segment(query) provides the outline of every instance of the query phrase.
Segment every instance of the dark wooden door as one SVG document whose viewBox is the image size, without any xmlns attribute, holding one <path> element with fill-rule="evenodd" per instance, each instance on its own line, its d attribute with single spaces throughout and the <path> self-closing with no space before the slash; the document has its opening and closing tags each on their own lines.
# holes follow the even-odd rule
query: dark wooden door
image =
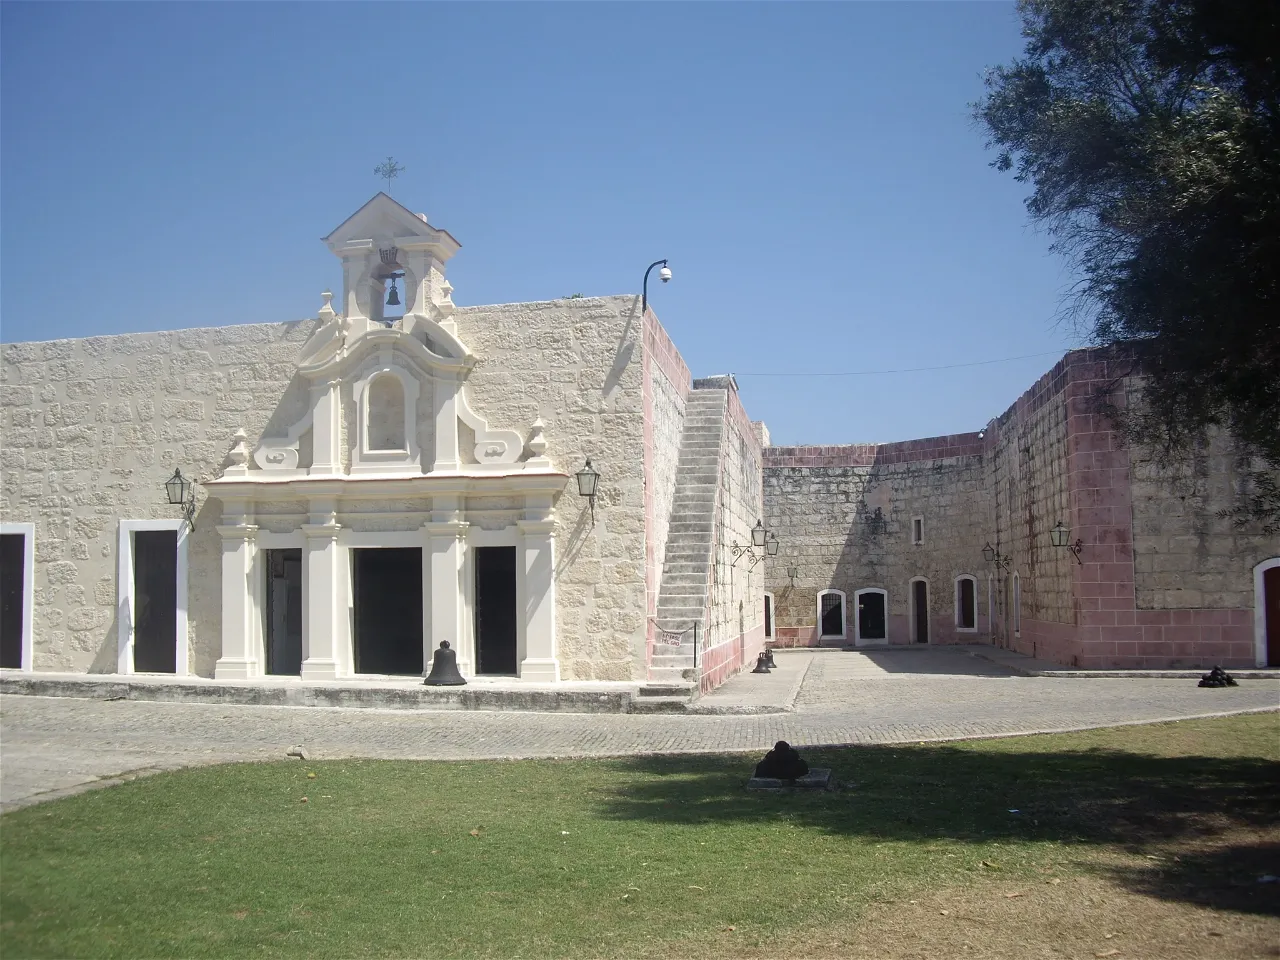
<svg viewBox="0 0 1280 960">
<path fill-rule="evenodd" d="M 920 643 L 929 643 L 928 600 L 928 585 L 923 581 L 915 581 L 912 585 L 912 598 L 914 618 L 914 641 Z"/>
<path fill-rule="evenodd" d="M 354 659 L 356 674 L 423 675 L 423 617 L 422 548 L 358 548 L 352 550 L 353 578 Z"/>
<path fill-rule="evenodd" d="M 19 669 L 22 665 L 22 633 L 26 592 L 24 555 L 25 551 L 25 534 L 5 534 L 0 536 L 0 667 Z"/>
<path fill-rule="evenodd" d="M 1263 578 L 1267 666 L 1280 666 L 1280 567 L 1274 567 L 1264 571 Z"/>
<path fill-rule="evenodd" d="M 133 669 L 140 672 L 176 673 L 177 579 L 177 530 L 161 530 L 157 531 L 137 531 L 133 533 L 133 576 L 134 582 L 133 605 L 134 626 Z"/>
<path fill-rule="evenodd" d="M 475 627 L 477 647 L 478 674 L 517 674 L 517 664 L 516 547 L 480 547 L 475 549 Z"/>
</svg>

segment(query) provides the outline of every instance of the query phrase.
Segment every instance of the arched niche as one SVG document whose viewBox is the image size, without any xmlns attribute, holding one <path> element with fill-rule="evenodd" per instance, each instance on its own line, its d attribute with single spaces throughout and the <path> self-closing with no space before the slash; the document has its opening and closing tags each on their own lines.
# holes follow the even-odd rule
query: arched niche
<svg viewBox="0 0 1280 960">
<path fill-rule="evenodd" d="M 419 382 L 415 376 L 384 351 L 353 385 L 352 398 L 356 406 L 357 437 L 351 451 L 351 473 L 421 473 L 421 457 L 417 429 Z"/>
</svg>

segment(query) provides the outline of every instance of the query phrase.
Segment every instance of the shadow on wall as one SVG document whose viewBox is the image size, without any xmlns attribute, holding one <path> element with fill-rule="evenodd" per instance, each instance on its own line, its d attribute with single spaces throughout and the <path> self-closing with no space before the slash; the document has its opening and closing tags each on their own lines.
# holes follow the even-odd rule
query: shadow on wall
<svg viewBox="0 0 1280 960">
<path fill-rule="evenodd" d="M 631 361 L 636 345 L 636 338 L 631 337 L 632 326 L 637 320 L 640 298 L 637 297 L 626 317 L 612 365 L 603 383 L 602 396 L 607 398 L 616 390 L 624 373 Z"/>
<path fill-rule="evenodd" d="M 824 793 L 762 794 L 743 790 L 757 756 L 634 757 L 610 763 L 623 784 L 598 803 L 597 814 L 606 819 L 648 821 L 663 827 L 743 822 L 771 829 L 780 823 L 824 833 L 883 841 L 1040 842 L 1080 846 L 1121 845 L 1135 852 L 1160 848 L 1168 853 L 1149 869 L 1111 868 L 1112 878 L 1139 893 L 1245 912 L 1280 916 L 1280 884 L 1258 885 L 1257 876 L 1276 873 L 1277 843 L 1248 840 L 1202 855 L 1193 848 L 1204 839 L 1274 827 L 1278 819 L 1273 762 L 1255 757 L 1161 757 L 1108 749 L 1063 752 L 977 751 L 942 745 L 922 746 L 872 746 L 803 751 L 811 767 L 831 767 L 838 782 L 857 788 Z M 636 772 L 661 779 L 634 780 Z"/>
</svg>

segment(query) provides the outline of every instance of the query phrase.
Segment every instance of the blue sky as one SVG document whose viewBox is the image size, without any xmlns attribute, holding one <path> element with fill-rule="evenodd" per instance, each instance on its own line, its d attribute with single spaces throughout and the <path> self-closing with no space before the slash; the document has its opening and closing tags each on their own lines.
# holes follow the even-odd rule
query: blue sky
<svg viewBox="0 0 1280 960">
<path fill-rule="evenodd" d="M 976 429 L 1007 406 L 1080 337 L 1058 319 L 1072 272 L 1026 220 L 1023 187 L 993 169 L 967 105 L 980 95 L 982 68 L 1009 60 L 1022 49 L 1014 7 L 1005 3 L 685 4 L 4 3 L 0 10 L 0 340 L 14 341 L 313 317 L 321 289 L 341 287 L 339 263 L 318 240 L 380 189 L 372 168 L 388 154 L 407 166 L 392 194 L 462 241 L 449 273 L 459 305 L 638 292 L 643 270 L 654 258 L 669 257 L 675 279 L 651 291 L 651 302 L 696 376 L 734 371 L 749 415 L 768 422 L 776 443 L 889 441 Z M 1026 355 L 1029 359 L 939 371 L 861 376 L 818 375 L 960 364 Z"/>
</svg>

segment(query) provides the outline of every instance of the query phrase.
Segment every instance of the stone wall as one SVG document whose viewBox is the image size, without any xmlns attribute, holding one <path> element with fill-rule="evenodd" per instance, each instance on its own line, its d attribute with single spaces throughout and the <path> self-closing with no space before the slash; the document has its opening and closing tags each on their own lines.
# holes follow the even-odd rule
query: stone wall
<svg viewBox="0 0 1280 960">
<path fill-rule="evenodd" d="M 1 520 L 35 523 L 34 668 L 40 670 L 111 672 L 116 669 L 117 539 L 120 519 L 179 519 L 179 509 L 168 505 L 162 485 L 176 467 L 197 480 L 219 474 L 236 428 L 246 429 L 251 449 L 263 435 L 283 436 L 307 411 L 308 389 L 294 373 L 299 348 L 315 328 L 313 321 L 0 345 Z M 541 415 L 553 467 L 571 475 L 589 454 L 602 474 L 593 528 L 586 501 L 571 491 L 557 500 L 557 622 L 563 678 L 626 680 L 643 677 L 645 625 L 644 409 L 637 296 L 461 308 L 456 315 L 460 336 L 481 359 L 465 386 L 472 408 L 493 427 L 525 431 Z M 189 539 L 188 628 L 191 673 L 210 677 L 221 646 L 221 506 L 198 486 L 195 530 Z M 363 505 L 342 514 L 353 529 L 417 529 L 427 504 L 414 502 L 375 517 Z M 262 518 L 263 529 L 295 530 L 306 506 L 277 503 Z M 429 389 L 423 389 L 417 416 L 425 458 L 432 447 Z M 344 451 L 356 440 L 355 409 L 347 389 Z"/>
<path fill-rule="evenodd" d="M 553 468 L 573 475 L 589 455 L 600 476 L 593 527 L 588 502 L 577 494 L 573 478 L 556 504 L 557 529 L 556 610 L 562 678 L 572 680 L 628 680 L 644 678 L 646 631 L 643 328 L 638 297 L 630 295 L 462 308 L 455 315 L 461 339 L 481 358 L 465 386 L 473 409 L 494 428 L 527 431 L 535 418 L 542 418 Z"/>
<path fill-rule="evenodd" d="M 243 427 L 255 438 L 281 418 L 291 423 L 305 411 L 306 392 L 292 379 L 296 354 L 313 329 L 313 321 L 0 345 L 0 411 L 4 450 L 0 519 L 35 523 L 34 622 L 34 668 L 42 671 L 115 672 L 117 660 L 117 539 L 120 520 L 179 519 L 180 510 L 168 504 L 162 485 L 177 467 L 188 477 L 207 478 L 219 472 L 236 428 Z M 197 486 L 195 528 L 189 539 L 188 634 L 191 672 L 210 677 L 220 649 L 221 543 L 215 528 L 222 509 Z"/>
<path fill-rule="evenodd" d="M 985 587 L 996 603 L 990 631 L 993 643 L 1031 655 L 1067 663 L 1075 652 L 1074 639 L 1077 620 L 1074 590 L 1075 560 L 1067 550 L 1051 546 L 1050 530 L 1060 521 L 1071 526 L 1073 516 L 1068 487 L 1068 361 L 1064 358 L 988 425 L 985 440 L 989 465 L 983 498 L 989 525 L 985 536 L 1010 563 L 1005 569 L 982 563 L 991 580 Z"/>
<path fill-rule="evenodd" d="M 650 309 L 645 315 L 644 348 L 645 430 L 646 548 L 647 618 L 656 615 L 673 500 L 676 486 L 676 474 L 684 425 L 686 400 L 692 383 L 688 367 L 655 315 Z M 647 646 L 651 649 L 657 627 L 650 618 L 647 630 Z"/>
<path fill-rule="evenodd" d="M 763 647 L 763 609 L 764 571 L 762 562 L 752 565 L 753 556 L 761 555 L 757 549 L 734 560 L 732 544 L 751 544 L 751 530 L 763 516 L 762 451 L 755 432 L 745 413 L 733 378 L 726 377 L 694 382 L 698 385 L 724 382 L 727 398 L 721 462 L 720 488 L 713 528 L 713 554 L 706 630 L 699 673 L 703 690 L 712 689 L 751 661 Z"/>
<path fill-rule="evenodd" d="M 856 638 L 856 591 L 871 588 L 887 591 L 887 642 L 912 643 L 911 581 L 922 579 L 928 584 L 929 636 L 932 643 L 971 642 L 986 626 L 986 591 L 977 589 L 977 625 L 973 633 L 957 631 L 955 611 L 956 578 L 966 574 L 982 579 L 985 571 L 981 556 L 985 524 L 982 493 L 984 462 L 981 441 L 975 433 L 895 444 L 768 448 L 765 452 L 764 469 L 766 524 L 777 531 L 781 544 L 778 556 L 766 564 L 766 587 L 775 597 L 775 634 L 778 645 L 815 645 L 819 643 L 818 594 L 827 589 L 842 591 L 846 598 L 845 636 L 828 642 L 853 644 Z M 923 543 L 913 543 L 913 519 L 923 520 Z M 786 572 L 793 566 L 798 570 L 794 585 Z"/>
</svg>

